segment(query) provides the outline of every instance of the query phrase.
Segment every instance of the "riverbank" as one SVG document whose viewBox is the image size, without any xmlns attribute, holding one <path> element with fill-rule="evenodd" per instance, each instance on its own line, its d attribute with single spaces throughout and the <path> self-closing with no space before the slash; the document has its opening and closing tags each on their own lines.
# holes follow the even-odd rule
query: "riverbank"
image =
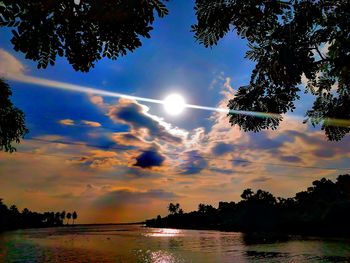
<svg viewBox="0 0 350 263">
<path fill-rule="evenodd" d="M 182 210 L 180 204 L 176 204 L 170 203 L 168 207 L 169 215 L 165 217 L 158 216 L 145 222 L 148 227 L 190 229 L 206 229 L 250 233 L 272 233 L 280 235 L 296 235 L 311 236 L 334 237 L 350 237 L 350 228 L 347 226 L 350 221 L 350 175 L 340 175 L 335 182 L 324 178 L 314 181 L 310 187 L 305 191 L 299 192 L 292 198 L 287 198 L 275 197 L 270 193 L 260 189 L 255 192 L 250 189 L 244 190 L 241 196 L 242 200 L 237 203 L 233 202 L 219 202 L 218 208 L 211 205 L 203 204 L 198 204 L 198 210 L 186 213 Z"/>
</svg>

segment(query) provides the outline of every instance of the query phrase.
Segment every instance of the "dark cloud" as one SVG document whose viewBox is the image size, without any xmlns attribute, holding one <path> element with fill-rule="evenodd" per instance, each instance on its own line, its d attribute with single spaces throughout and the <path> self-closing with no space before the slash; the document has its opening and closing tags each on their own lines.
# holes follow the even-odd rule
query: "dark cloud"
<svg viewBox="0 0 350 263">
<path fill-rule="evenodd" d="M 322 149 L 318 149 L 314 151 L 311 152 L 317 157 L 326 158 L 330 158 L 334 156 L 336 154 L 336 150 L 331 148 L 326 149 L 324 148 L 320 148 Z"/>
<path fill-rule="evenodd" d="M 233 152 L 234 148 L 235 147 L 231 144 L 223 143 L 217 143 L 212 149 L 212 153 L 215 155 L 223 155 L 227 153 Z"/>
<path fill-rule="evenodd" d="M 249 144 L 252 149 L 259 150 L 264 150 L 273 154 L 279 154 L 279 149 L 287 142 L 293 142 L 295 139 L 294 134 L 290 134 L 289 131 L 282 133 L 277 136 L 273 138 L 269 138 L 268 136 L 268 132 L 265 131 L 257 133 L 254 133 L 250 135 L 250 144 Z"/>
<path fill-rule="evenodd" d="M 180 168 L 182 168 L 182 170 L 181 174 L 188 175 L 201 173 L 200 172 L 203 170 L 208 167 L 208 162 L 200 155 L 199 151 L 191 151 L 185 153 L 185 159 L 181 165 L 180 164 Z"/>
<path fill-rule="evenodd" d="M 154 116 L 148 114 L 146 109 L 141 105 L 135 102 L 124 100 L 120 100 L 118 105 L 110 108 L 108 115 L 112 120 L 123 123 L 129 126 L 134 130 L 147 129 L 149 134 L 152 138 L 157 138 L 168 142 L 175 143 L 182 143 L 182 138 L 172 135 L 161 122 L 161 121 Z"/>
<path fill-rule="evenodd" d="M 302 133 L 298 131 L 288 131 L 288 135 L 294 138 L 294 140 L 299 139 L 303 142 L 303 146 L 307 149 L 312 148 L 315 150 L 311 150 L 310 153 L 313 156 L 319 158 L 329 159 L 337 157 L 346 156 L 349 152 L 348 150 L 350 146 L 350 137 L 346 137 L 340 142 L 327 141 L 324 136 L 316 135 L 313 133 Z"/>
<path fill-rule="evenodd" d="M 253 178 L 253 179 L 249 181 L 252 183 L 263 183 L 268 181 L 272 179 L 271 177 L 261 176 L 259 177 Z"/>
<path fill-rule="evenodd" d="M 302 161 L 301 158 L 300 158 L 297 156 L 290 155 L 292 156 L 281 156 L 278 158 L 282 161 L 296 163 L 298 163 Z"/>
<path fill-rule="evenodd" d="M 143 168 L 150 168 L 156 166 L 161 166 L 165 159 L 165 157 L 163 156 L 154 149 L 150 149 L 152 150 L 145 151 L 141 153 L 137 158 L 136 156 L 136 163 L 133 165 Z"/>
<path fill-rule="evenodd" d="M 131 191 L 127 189 L 123 189 L 121 190 L 111 191 L 100 197 L 96 200 L 95 204 L 100 207 L 114 207 L 120 205 L 134 204 L 138 204 L 142 203 L 146 204 L 153 200 L 174 200 L 180 197 L 177 194 L 170 192 L 165 191 L 161 189 L 152 189 L 144 192 L 138 191 Z"/>
<path fill-rule="evenodd" d="M 214 167 L 208 167 L 207 169 L 211 171 L 223 174 L 231 174 L 235 172 L 233 169 L 225 169 Z"/>
<path fill-rule="evenodd" d="M 235 168 L 236 167 L 247 167 L 247 166 L 251 165 L 251 162 L 247 160 L 241 159 L 234 159 L 232 162 Z"/>
</svg>

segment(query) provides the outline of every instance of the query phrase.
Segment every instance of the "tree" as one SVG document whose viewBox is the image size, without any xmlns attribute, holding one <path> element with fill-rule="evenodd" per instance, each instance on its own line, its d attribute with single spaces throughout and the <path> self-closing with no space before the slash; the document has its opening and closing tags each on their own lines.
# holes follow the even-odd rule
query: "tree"
<svg viewBox="0 0 350 263">
<path fill-rule="evenodd" d="M 72 215 L 69 211 L 66 215 L 67 220 L 67 224 L 69 224 L 69 220 L 71 219 Z"/>
<path fill-rule="evenodd" d="M 209 214 L 215 212 L 216 210 L 213 206 L 204 204 L 202 203 L 201 202 L 198 206 L 198 212 L 202 214 Z"/>
<path fill-rule="evenodd" d="M 202 203 L 201 202 L 198 206 L 198 212 L 201 213 L 205 213 L 206 209 L 205 211 L 206 205 Z"/>
<path fill-rule="evenodd" d="M 10 99 L 12 93 L 8 84 L 4 80 L 0 79 L 0 151 L 12 152 L 16 150 L 12 143 L 19 143 L 28 131 L 25 126 L 25 120 L 24 113 L 20 110 L 14 106 Z"/>
<path fill-rule="evenodd" d="M 19 211 L 16 205 L 12 205 L 10 206 L 10 210 L 14 215 L 18 215 L 19 213 Z"/>
<path fill-rule="evenodd" d="M 349 10 L 350 2 L 346 0 L 295 0 L 287 1 L 255 0 L 251 1 L 241 0 L 196 0 L 196 9 L 197 24 L 192 26 L 196 39 L 206 47 L 213 47 L 233 27 L 238 35 L 247 40 L 249 49 L 245 56 L 256 63 L 255 68 L 252 73 L 249 85 L 240 87 L 234 98 L 230 100 L 228 106 L 230 110 L 250 111 L 275 114 L 262 117 L 256 114 L 244 115 L 229 113 L 231 125 L 237 124 L 245 131 L 259 131 L 263 129 L 276 129 L 282 119 L 282 115 L 295 109 L 294 101 L 299 99 L 300 86 L 303 78 L 307 80 L 305 91 L 315 96 L 314 106 L 306 112 L 306 118 L 304 122 L 310 122 L 313 126 L 320 125 L 329 140 L 341 140 L 350 130 L 350 15 Z"/>
<path fill-rule="evenodd" d="M 62 225 L 61 214 L 60 212 L 56 212 L 54 216 L 54 224 L 57 225 Z"/>
<path fill-rule="evenodd" d="M 249 200 L 254 196 L 254 192 L 250 189 L 245 189 L 241 195 L 241 198 L 244 200 Z"/>
<path fill-rule="evenodd" d="M 63 223 L 64 223 L 64 221 L 66 217 L 66 211 L 62 211 L 60 216 Z"/>
<path fill-rule="evenodd" d="M 78 216 L 75 210 L 72 215 L 73 223 L 74 226 L 74 221 L 76 220 Z"/>
<path fill-rule="evenodd" d="M 180 209 L 180 205 L 179 203 L 175 204 L 171 203 L 168 205 L 168 210 L 170 214 L 178 214 Z"/>
<path fill-rule="evenodd" d="M 97 1 L 85 0 L 78 1 L 54 0 L 39 0 L 33 1 L 11 0 L 2 0 L 0 6 L 0 26 L 12 28 L 13 35 L 11 42 L 15 50 L 25 53 L 26 58 L 37 62 L 38 68 L 46 68 L 49 64 L 54 65 L 57 56 L 65 57 L 75 70 L 86 72 L 99 60 L 103 57 L 114 59 L 133 51 L 142 45 L 140 38 L 150 38 L 150 34 L 155 17 L 155 11 L 160 19 L 169 13 L 164 4 L 168 0 L 151 0 L 147 1 L 135 0 L 101 0 Z"/>
</svg>

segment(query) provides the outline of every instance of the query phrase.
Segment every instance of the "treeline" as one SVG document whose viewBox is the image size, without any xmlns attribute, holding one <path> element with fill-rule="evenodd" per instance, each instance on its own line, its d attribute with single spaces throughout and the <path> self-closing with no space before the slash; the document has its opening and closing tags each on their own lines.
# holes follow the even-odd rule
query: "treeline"
<svg viewBox="0 0 350 263">
<path fill-rule="evenodd" d="M 199 204 L 197 211 L 186 213 L 183 212 L 179 204 L 170 204 L 168 208 L 170 214 L 162 219 L 159 215 L 156 219 L 147 220 L 146 225 L 150 227 L 162 227 L 196 229 L 213 229 L 229 231 L 236 231 L 248 233 L 256 232 L 290 234 L 298 234 L 328 236 L 350 236 L 350 175 L 339 175 L 335 182 L 324 178 L 313 182 L 311 187 L 304 191 L 298 193 L 292 198 L 284 198 L 276 197 L 267 191 L 259 190 L 255 192 L 250 189 L 244 190 L 241 196 L 242 200 L 237 203 L 233 202 L 219 202 L 218 208 L 205 204 Z"/>
<path fill-rule="evenodd" d="M 63 211 L 61 212 L 48 212 L 40 213 L 31 211 L 25 207 L 21 213 L 15 205 L 8 207 L 2 202 L 2 199 L 0 199 L 0 231 L 27 228 L 34 228 L 49 227 L 62 226 L 65 224 L 69 225 L 71 218 L 73 222 L 73 225 L 78 217 L 76 210 L 72 213 Z"/>
</svg>

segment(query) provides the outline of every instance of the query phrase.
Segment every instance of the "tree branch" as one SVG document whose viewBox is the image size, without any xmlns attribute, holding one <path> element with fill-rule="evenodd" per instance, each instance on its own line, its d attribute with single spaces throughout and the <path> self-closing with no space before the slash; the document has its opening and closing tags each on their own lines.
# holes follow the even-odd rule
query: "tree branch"
<svg viewBox="0 0 350 263">
<path fill-rule="evenodd" d="M 316 45 L 314 49 L 317 51 L 317 52 L 323 61 L 324 59 L 325 61 L 325 58 Z"/>
</svg>

